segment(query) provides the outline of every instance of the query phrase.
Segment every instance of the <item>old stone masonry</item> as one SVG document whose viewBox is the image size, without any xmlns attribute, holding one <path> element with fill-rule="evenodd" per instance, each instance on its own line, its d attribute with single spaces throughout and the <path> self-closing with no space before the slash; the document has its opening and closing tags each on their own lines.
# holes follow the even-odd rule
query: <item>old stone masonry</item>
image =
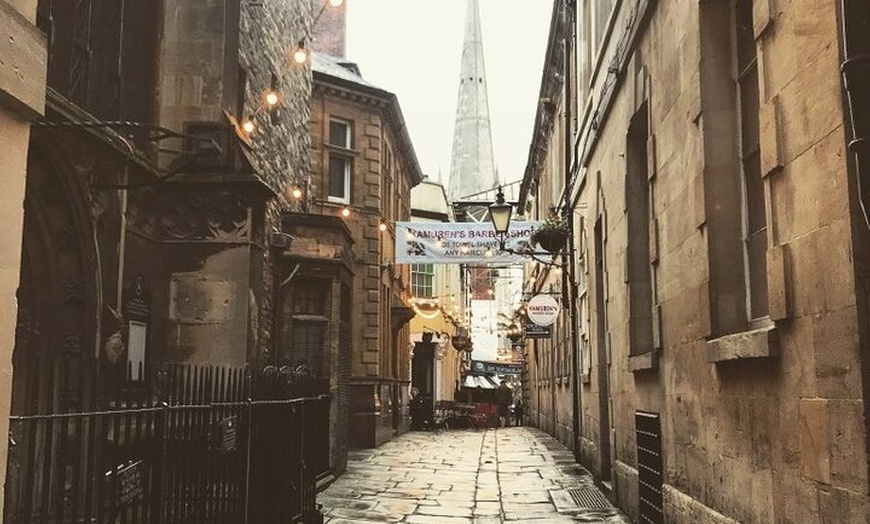
<svg viewBox="0 0 870 524">
<path fill-rule="evenodd" d="M 375 449 L 352 452 L 346 473 L 318 497 L 329 524 L 409 523 L 424 524 L 492 524 L 510 522 L 561 523 L 577 522 L 598 523 L 629 523 L 627 519 L 616 510 L 595 487 L 589 473 L 576 464 L 571 453 L 550 436 L 534 428 L 519 427 L 474 431 L 415 432 L 406 434 Z"/>
</svg>

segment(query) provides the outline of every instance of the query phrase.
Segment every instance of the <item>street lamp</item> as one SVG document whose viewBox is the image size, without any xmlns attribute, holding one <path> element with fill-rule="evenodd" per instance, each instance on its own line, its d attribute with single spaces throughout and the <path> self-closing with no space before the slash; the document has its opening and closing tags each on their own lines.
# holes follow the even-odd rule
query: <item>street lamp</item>
<svg viewBox="0 0 870 524">
<path fill-rule="evenodd" d="M 495 232 L 499 239 L 500 250 L 505 251 L 505 239 L 508 231 L 513 210 L 513 206 L 505 201 L 503 190 L 499 187 L 496 197 L 496 201 L 489 206 L 490 218 L 494 226 Z"/>
<path fill-rule="evenodd" d="M 566 263 L 538 258 L 545 255 L 551 257 L 563 250 L 565 241 L 570 233 L 568 229 L 560 226 L 556 228 L 558 235 L 548 243 L 542 237 L 541 242 L 546 251 L 518 251 L 506 246 L 506 240 L 508 235 L 513 208 L 512 204 L 506 203 L 502 187 L 499 187 L 495 201 L 488 206 L 490 218 L 496 235 L 499 241 L 499 251 L 531 258 L 540 263 L 561 268 Z M 546 220 L 539 233 L 548 232 L 553 226 Z M 536 234 L 532 234 L 532 241 L 536 240 Z"/>
</svg>

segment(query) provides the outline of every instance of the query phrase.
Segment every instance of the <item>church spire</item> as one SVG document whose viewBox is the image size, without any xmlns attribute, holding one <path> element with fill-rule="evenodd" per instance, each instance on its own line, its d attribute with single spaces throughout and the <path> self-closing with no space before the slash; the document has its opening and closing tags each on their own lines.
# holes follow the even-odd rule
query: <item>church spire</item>
<svg viewBox="0 0 870 524">
<path fill-rule="evenodd" d="M 455 201 L 494 188 L 496 183 L 492 148 L 492 144 L 479 8 L 478 0 L 468 0 L 466 16 L 465 34 L 463 46 L 450 172 L 449 187 L 449 199 Z"/>
</svg>

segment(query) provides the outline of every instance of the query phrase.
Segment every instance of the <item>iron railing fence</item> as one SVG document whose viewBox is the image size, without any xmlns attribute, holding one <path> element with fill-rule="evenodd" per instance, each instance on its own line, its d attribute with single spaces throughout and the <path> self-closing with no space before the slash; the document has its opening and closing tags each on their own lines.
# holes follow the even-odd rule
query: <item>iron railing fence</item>
<svg viewBox="0 0 870 524">
<path fill-rule="evenodd" d="M 10 417 L 10 443 L 7 470 L 4 522 L 8 524 L 102 523 L 121 524 L 273 523 L 322 522 L 315 500 L 317 478 L 329 472 L 329 422 L 330 400 L 326 381 L 288 370 L 269 367 L 259 370 L 177 365 L 166 365 L 147 380 L 135 381 L 145 370 L 115 370 L 94 366 L 75 374 L 53 361 L 56 380 L 31 387 L 37 397 L 17 404 L 31 408 Z"/>
</svg>

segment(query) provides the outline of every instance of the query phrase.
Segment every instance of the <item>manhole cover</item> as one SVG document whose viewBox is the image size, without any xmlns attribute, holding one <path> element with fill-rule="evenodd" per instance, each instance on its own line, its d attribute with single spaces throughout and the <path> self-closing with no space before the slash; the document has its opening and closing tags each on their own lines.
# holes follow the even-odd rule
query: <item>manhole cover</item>
<svg viewBox="0 0 870 524">
<path fill-rule="evenodd" d="M 612 509 L 613 506 L 600 491 L 595 488 L 584 488 L 580 489 L 568 489 L 567 491 L 578 507 L 582 508 L 599 509 Z"/>
</svg>

